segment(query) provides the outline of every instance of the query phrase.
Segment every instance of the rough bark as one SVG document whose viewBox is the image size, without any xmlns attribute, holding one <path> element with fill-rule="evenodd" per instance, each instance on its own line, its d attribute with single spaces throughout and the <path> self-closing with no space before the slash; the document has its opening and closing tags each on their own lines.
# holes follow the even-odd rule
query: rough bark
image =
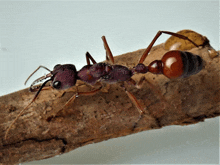
<svg viewBox="0 0 220 165">
<path fill-rule="evenodd" d="M 74 93 L 75 87 L 63 95 L 62 92 L 51 89 L 42 91 L 37 99 L 14 124 L 8 135 L 8 139 L 4 140 L 5 131 L 18 114 L 31 100 L 35 93 L 31 93 L 26 89 L 0 97 L 0 163 L 7 164 L 12 164 L 43 159 L 68 152 L 74 149 L 88 144 L 135 133 L 146 130 L 155 129 L 170 125 L 183 125 L 192 124 L 203 121 L 207 118 L 215 117 L 220 115 L 220 79 L 219 55 L 214 58 L 210 58 L 209 47 L 207 46 L 202 48 L 195 48 L 190 51 L 198 55 L 202 56 L 206 64 L 201 72 L 188 78 L 171 80 L 162 75 L 154 75 L 150 73 L 145 74 L 146 79 L 154 85 L 154 88 L 146 82 L 140 90 L 132 86 L 126 85 L 127 90 L 131 92 L 138 100 L 140 105 L 144 107 L 144 113 L 143 117 L 138 123 L 136 128 L 132 129 L 134 124 L 139 117 L 139 113 L 133 104 L 119 84 L 107 86 L 101 91 L 92 96 L 79 96 L 75 101 L 64 108 L 56 117 L 49 121 L 46 118 L 57 112 Z M 115 57 L 115 63 L 125 65 L 131 68 L 136 65 L 138 60 L 142 54 L 144 50 L 137 50 L 137 51 L 125 54 Z M 147 64 L 156 59 L 160 59 L 165 52 L 162 44 L 154 47 L 145 62 Z M 78 82 L 78 91 L 86 91 L 91 90 L 91 87 L 81 82 Z M 142 75 L 135 75 L 133 78 L 138 81 Z"/>
</svg>

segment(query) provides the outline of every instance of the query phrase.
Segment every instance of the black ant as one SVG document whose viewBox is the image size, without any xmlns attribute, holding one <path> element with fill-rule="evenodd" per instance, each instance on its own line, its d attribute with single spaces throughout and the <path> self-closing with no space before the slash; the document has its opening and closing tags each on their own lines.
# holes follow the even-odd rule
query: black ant
<svg viewBox="0 0 220 165">
<path fill-rule="evenodd" d="M 28 108 L 35 100 L 40 92 L 46 84 L 47 82 L 51 81 L 51 86 L 56 89 L 63 90 L 75 86 L 77 79 L 86 82 L 87 84 L 94 85 L 98 82 L 104 82 L 108 84 L 112 84 L 120 82 L 129 82 L 134 85 L 138 84 L 132 79 L 132 75 L 141 73 L 144 74 L 150 72 L 156 74 L 162 74 L 171 79 L 176 78 L 184 78 L 192 75 L 197 73 L 202 70 L 203 65 L 203 61 L 201 57 L 185 51 L 179 51 L 177 50 L 169 51 L 163 56 L 161 60 L 156 60 L 152 62 L 146 67 L 143 63 L 157 39 L 163 33 L 171 35 L 189 41 L 197 47 L 199 46 L 187 37 L 179 34 L 167 31 L 159 31 L 156 35 L 142 55 L 138 63 L 134 68 L 130 69 L 125 66 L 119 65 L 112 65 L 105 63 L 97 63 L 93 58 L 87 51 L 86 58 L 87 64 L 81 69 L 78 72 L 73 64 L 56 65 L 52 71 L 47 68 L 43 66 L 39 66 L 27 79 L 25 82 L 25 85 L 28 80 L 35 72 L 41 68 L 47 69 L 50 73 L 37 79 L 32 83 L 30 87 L 30 91 L 35 91 L 37 87 L 33 86 L 40 81 L 47 79 L 40 87 L 32 100 L 17 116 L 11 124 L 6 131 L 5 138 L 6 139 L 10 129 L 19 117 L 23 114 L 24 110 Z M 105 36 L 101 36 L 106 50 L 106 59 L 114 64 L 114 58 L 109 47 L 107 42 Z M 140 114 L 139 120 L 143 112 L 143 108 L 138 104 L 137 100 L 133 94 L 126 90 L 126 88 L 122 85 L 125 91 L 131 100 L 137 108 Z M 81 92 L 74 94 L 64 106 L 71 101 L 75 99 L 77 95 L 84 94 L 92 94 L 98 92 L 103 86 L 93 91 L 87 92 Z M 139 81 L 143 84 L 143 79 Z M 90 64 L 90 59 L 91 61 L 94 64 Z"/>
</svg>

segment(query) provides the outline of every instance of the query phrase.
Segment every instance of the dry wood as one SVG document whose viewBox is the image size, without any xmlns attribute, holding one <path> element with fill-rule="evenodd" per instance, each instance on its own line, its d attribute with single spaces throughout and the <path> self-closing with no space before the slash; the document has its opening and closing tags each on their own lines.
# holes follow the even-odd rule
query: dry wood
<svg viewBox="0 0 220 165">
<path fill-rule="evenodd" d="M 0 97 L 0 140 L 0 163 L 7 164 L 12 164 L 43 159 L 68 152 L 76 148 L 91 143 L 98 142 L 112 138 L 123 136 L 145 130 L 156 129 L 169 125 L 182 125 L 193 124 L 202 121 L 206 118 L 216 117 L 220 115 L 220 77 L 219 56 L 210 59 L 209 46 L 201 48 L 194 48 L 190 51 L 199 55 L 204 59 L 206 64 L 203 70 L 199 73 L 188 78 L 171 80 L 162 75 L 154 75 L 148 72 L 145 77 L 153 86 L 148 83 L 144 84 L 140 90 L 132 86 L 126 85 L 127 89 L 135 96 L 144 108 L 144 117 L 138 122 L 137 127 L 133 130 L 133 126 L 139 117 L 139 113 L 124 91 L 119 84 L 107 86 L 101 91 L 91 96 L 81 96 L 64 108 L 57 116 L 50 121 L 45 120 L 50 116 L 59 111 L 65 103 L 75 92 L 76 88 L 74 87 L 63 95 L 62 92 L 51 89 L 42 91 L 37 99 L 24 113 L 16 122 L 9 132 L 7 141 L 4 138 L 6 129 L 19 113 L 31 100 L 35 93 L 31 93 L 26 89 L 7 95 Z M 134 52 L 124 54 L 115 58 L 115 63 L 132 67 L 136 65 L 144 50 L 139 50 Z M 144 63 L 147 64 L 156 59 L 160 59 L 165 52 L 162 43 L 152 49 L 151 53 Z M 91 87 L 79 81 L 77 84 L 79 91 L 88 91 L 93 89 Z M 139 80 L 142 75 L 135 75 L 134 80 Z"/>
</svg>

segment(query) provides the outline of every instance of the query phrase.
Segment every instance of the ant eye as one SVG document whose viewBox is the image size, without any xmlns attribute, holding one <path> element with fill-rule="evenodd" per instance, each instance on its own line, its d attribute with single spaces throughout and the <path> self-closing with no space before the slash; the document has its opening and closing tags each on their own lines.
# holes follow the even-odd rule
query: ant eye
<svg viewBox="0 0 220 165">
<path fill-rule="evenodd" d="M 61 86 L 61 82 L 59 81 L 55 81 L 54 83 L 53 81 L 53 86 L 55 89 L 59 89 Z"/>
</svg>

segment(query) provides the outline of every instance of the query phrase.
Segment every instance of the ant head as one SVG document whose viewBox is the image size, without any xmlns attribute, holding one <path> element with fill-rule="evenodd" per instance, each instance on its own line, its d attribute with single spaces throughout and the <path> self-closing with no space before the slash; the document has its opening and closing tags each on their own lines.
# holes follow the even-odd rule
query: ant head
<svg viewBox="0 0 220 165">
<path fill-rule="evenodd" d="M 56 89 L 65 89 L 70 88 L 70 87 L 75 85 L 76 83 L 77 77 L 78 79 L 77 72 L 75 66 L 71 64 L 68 64 L 62 65 L 59 64 L 55 66 L 53 71 L 52 71 L 47 68 L 43 66 L 39 66 L 27 79 L 25 82 L 25 84 L 26 84 L 30 77 L 37 71 L 41 68 L 43 68 L 49 71 L 50 73 L 37 79 L 33 82 L 32 83 L 29 89 L 32 93 L 35 89 L 39 88 L 34 86 L 37 83 L 46 79 L 47 79 L 40 87 L 35 95 L 34 100 L 33 98 L 32 102 L 36 99 L 38 95 L 46 84 L 48 83 L 46 82 L 52 81 L 52 86 Z"/>
<path fill-rule="evenodd" d="M 61 90 L 69 88 L 75 85 L 76 84 L 77 76 L 77 72 L 75 66 L 71 64 L 68 64 L 62 65 L 59 64 L 55 66 L 53 71 L 51 72 L 52 74 L 52 79 L 51 77 L 52 82 L 52 86 L 56 89 Z"/>
</svg>

